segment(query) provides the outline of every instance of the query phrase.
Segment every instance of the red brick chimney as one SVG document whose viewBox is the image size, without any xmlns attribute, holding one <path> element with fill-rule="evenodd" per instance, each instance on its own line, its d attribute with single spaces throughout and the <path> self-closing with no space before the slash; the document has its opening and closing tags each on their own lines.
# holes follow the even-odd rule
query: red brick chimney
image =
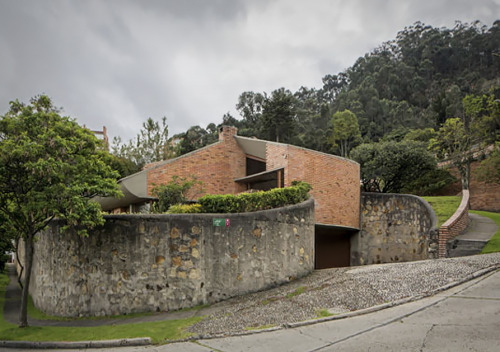
<svg viewBox="0 0 500 352">
<path fill-rule="evenodd" d="M 238 128 L 231 126 L 223 126 L 219 128 L 219 141 L 222 141 L 227 140 L 232 137 L 237 135 Z"/>
</svg>

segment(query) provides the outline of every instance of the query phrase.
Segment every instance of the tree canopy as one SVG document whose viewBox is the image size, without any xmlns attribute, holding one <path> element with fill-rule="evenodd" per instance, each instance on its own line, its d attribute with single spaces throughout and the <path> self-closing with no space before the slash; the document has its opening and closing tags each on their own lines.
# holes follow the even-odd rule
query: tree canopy
<svg viewBox="0 0 500 352">
<path fill-rule="evenodd" d="M 115 137 L 113 141 L 112 152 L 115 156 L 126 159 L 134 163 L 139 169 L 147 164 L 171 158 L 175 154 L 173 149 L 169 143 L 168 132 L 168 126 L 166 123 L 166 117 L 163 117 L 160 123 L 149 118 L 143 123 L 142 128 L 135 138 L 130 140 L 127 144 L 123 144 L 120 137 Z"/>
<path fill-rule="evenodd" d="M 94 196 L 111 196 L 119 194 L 115 173 L 109 166 L 108 154 L 104 147 L 90 131 L 81 127 L 72 118 L 60 116 L 49 97 L 43 95 L 33 98 L 28 105 L 15 101 L 11 102 L 9 111 L 0 118 L 0 212 L 8 232 L 12 235 L 22 238 L 25 244 L 25 282 L 23 288 L 20 326 L 27 326 L 27 301 L 34 247 L 34 237 L 47 227 L 54 218 L 64 219 L 67 226 L 78 226 L 79 233 L 84 235 L 87 228 L 103 224 L 100 205 L 91 200 Z"/>
<path fill-rule="evenodd" d="M 411 183 L 420 175 L 425 172 L 436 169 L 436 161 L 432 154 L 428 152 L 424 143 L 413 141 L 390 141 L 388 142 L 383 142 L 360 145 L 352 150 L 351 157 L 359 163 L 361 167 L 361 177 L 363 190 L 368 192 L 399 193 L 407 184 Z"/>
<path fill-rule="evenodd" d="M 331 122 L 333 126 L 333 133 L 331 137 L 331 142 L 334 146 L 338 146 L 340 150 L 340 155 L 343 157 L 347 157 L 349 152 L 356 141 L 357 140 L 361 139 L 358 122 L 357 118 L 355 114 L 348 110 L 345 110 L 341 112 L 336 112 L 333 116 Z"/>
<path fill-rule="evenodd" d="M 453 28 L 434 27 L 418 22 L 401 30 L 394 39 L 384 43 L 372 51 L 357 59 L 354 64 L 343 71 L 325 75 L 319 88 L 300 87 L 295 93 L 283 87 L 271 92 L 243 92 L 236 103 L 236 110 L 241 114 L 239 118 L 226 115 L 221 124 L 229 124 L 238 127 L 240 135 L 289 143 L 323 152 L 343 154 L 341 149 L 329 142 L 328 138 L 334 133 L 330 120 L 335 113 L 348 110 L 357 116 L 361 139 L 366 143 L 379 141 L 394 131 L 437 129 L 449 118 L 461 117 L 466 113 L 462 100 L 468 95 L 480 96 L 491 91 L 494 101 L 500 98 L 500 19 L 488 28 L 479 22 L 467 23 L 457 22 Z M 498 126 L 500 121 L 492 120 L 489 129 Z"/>
</svg>

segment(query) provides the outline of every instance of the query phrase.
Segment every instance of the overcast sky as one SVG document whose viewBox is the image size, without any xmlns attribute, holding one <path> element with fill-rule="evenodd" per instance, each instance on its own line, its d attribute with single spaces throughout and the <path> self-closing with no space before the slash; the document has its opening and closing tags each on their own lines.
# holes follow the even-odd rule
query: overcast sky
<svg viewBox="0 0 500 352">
<path fill-rule="evenodd" d="M 148 117 L 159 120 L 166 115 L 171 135 L 184 131 L 195 124 L 205 128 L 209 122 L 220 123 L 224 113 L 229 112 L 239 119 L 235 107 L 238 97 L 243 91 L 266 92 L 282 87 L 295 91 L 302 86 L 320 88 L 325 74 L 335 74 L 352 65 L 356 59 L 388 40 L 394 39 L 398 31 L 418 21 L 434 26 L 454 27 L 455 21 L 470 22 L 478 20 L 489 27 L 500 17 L 500 0 L 386 0 L 240 0 L 109 0 L 105 1 L 61 0 L 0 0 L 0 114 L 7 112 L 10 100 L 17 99 L 27 102 L 31 97 L 41 93 L 48 94 L 57 105 L 64 107 L 64 113 L 93 129 L 107 128 L 111 136 L 119 135 L 125 140 L 134 137 Z"/>
</svg>

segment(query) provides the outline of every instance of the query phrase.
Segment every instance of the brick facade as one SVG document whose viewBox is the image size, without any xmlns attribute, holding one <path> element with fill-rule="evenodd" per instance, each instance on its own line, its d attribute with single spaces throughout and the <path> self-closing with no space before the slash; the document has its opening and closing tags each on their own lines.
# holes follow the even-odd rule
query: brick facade
<svg viewBox="0 0 500 352">
<path fill-rule="evenodd" d="M 245 154 L 237 144 L 233 137 L 236 133 L 236 129 L 232 127 L 225 127 L 219 136 L 219 142 L 192 152 L 177 158 L 165 161 L 156 165 L 152 168 L 148 170 L 148 192 L 151 196 L 151 189 L 156 185 L 167 183 L 172 180 L 173 176 L 187 177 L 194 176 L 203 183 L 203 192 L 191 195 L 195 198 L 205 194 L 232 194 L 240 192 L 245 189 L 240 185 L 234 182 L 234 179 L 245 176 L 246 169 L 245 158 Z"/>
<path fill-rule="evenodd" d="M 360 210 L 360 169 L 357 163 L 343 158 L 290 145 L 251 139 L 246 139 L 265 149 L 265 169 L 270 172 L 283 167 L 284 179 L 284 186 L 290 186 L 293 181 L 304 181 L 310 183 L 314 189 L 310 192 L 315 199 L 316 215 L 316 222 L 321 224 L 336 225 L 359 228 Z M 205 194 L 235 194 L 246 190 L 246 183 L 234 181 L 247 176 L 246 164 L 247 152 L 238 142 L 237 129 L 233 127 L 223 127 L 220 132 L 218 142 L 180 157 L 155 164 L 146 170 L 148 193 L 151 197 L 151 189 L 156 185 L 167 183 L 175 176 L 185 177 L 194 176 L 202 183 L 203 192 L 187 195 L 194 199 Z"/>
<path fill-rule="evenodd" d="M 266 150 L 267 169 L 272 169 L 285 166 L 285 186 L 289 186 L 295 179 L 310 183 L 313 187 L 311 193 L 315 200 L 316 223 L 333 224 L 359 228 L 360 210 L 359 204 L 360 200 L 360 169 L 359 164 L 347 159 L 290 145 L 286 145 L 268 142 Z"/>
</svg>

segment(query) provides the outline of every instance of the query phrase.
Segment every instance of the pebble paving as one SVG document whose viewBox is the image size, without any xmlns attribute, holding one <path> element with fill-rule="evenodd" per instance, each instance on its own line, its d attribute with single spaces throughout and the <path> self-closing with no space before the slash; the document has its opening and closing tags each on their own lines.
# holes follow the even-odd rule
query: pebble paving
<svg viewBox="0 0 500 352">
<path fill-rule="evenodd" d="M 366 266 L 318 270 L 307 276 L 293 281 L 285 285 L 264 291 L 230 299 L 211 306 L 213 313 L 208 314 L 205 319 L 191 327 L 189 331 L 198 336 L 224 335 L 244 332 L 253 329 L 266 328 L 318 318 L 324 312 L 344 313 L 420 295 L 430 295 L 440 288 L 451 283 L 461 281 L 479 270 L 500 266 L 500 253 L 434 260 L 427 260 L 408 263 L 395 263 Z"/>
</svg>

